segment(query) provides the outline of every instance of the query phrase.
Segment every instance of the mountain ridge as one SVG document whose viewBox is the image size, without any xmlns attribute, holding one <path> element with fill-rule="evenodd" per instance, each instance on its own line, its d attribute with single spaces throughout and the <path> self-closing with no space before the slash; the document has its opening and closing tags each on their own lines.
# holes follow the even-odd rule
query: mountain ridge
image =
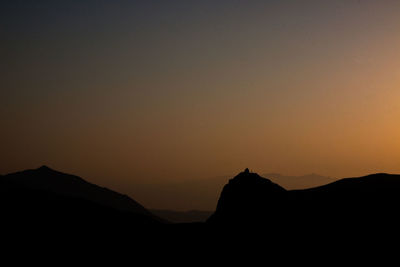
<svg viewBox="0 0 400 267">
<path fill-rule="evenodd" d="M 123 190 L 130 193 L 143 201 L 147 205 L 153 209 L 157 209 L 177 211 L 187 211 L 192 209 L 201 210 L 206 210 L 210 211 L 215 209 L 217 203 L 222 189 L 229 179 L 236 175 L 234 174 L 230 175 L 224 175 L 211 177 L 191 179 L 187 179 L 180 181 L 175 181 L 155 183 L 151 180 L 147 183 L 128 184 L 124 186 Z M 273 176 L 261 174 L 262 177 L 266 177 L 273 182 L 288 190 L 309 188 L 330 183 L 338 179 L 321 175 L 317 175 L 313 177 L 309 175 L 295 176 L 290 176 L 283 174 Z"/>
<path fill-rule="evenodd" d="M 220 196 L 216 210 L 207 222 L 213 224 L 229 225 L 240 224 L 266 224 L 278 226 L 287 225 L 295 221 L 298 227 L 302 226 L 308 228 L 312 226 L 316 228 L 326 225 L 333 226 L 335 224 L 342 225 L 365 222 L 369 225 L 383 221 L 390 223 L 395 220 L 396 215 L 393 211 L 400 207 L 400 175 L 381 173 L 373 174 L 361 177 L 346 178 L 321 186 L 298 190 L 273 190 L 269 187 L 260 188 L 260 180 L 264 183 L 271 183 L 271 181 L 258 175 L 245 170 L 227 183 Z M 258 177 L 256 183 L 253 177 Z"/>
<path fill-rule="evenodd" d="M 102 206 L 108 207 L 123 212 L 130 212 L 150 217 L 157 221 L 163 221 L 163 220 L 154 215 L 136 201 L 126 195 L 121 194 L 107 188 L 96 185 L 89 182 L 78 176 L 56 171 L 44 165 L 36 169 L 30 169 L 1 176 L 0 179 L 3 183 L 8 183 L 25 187 L 25 188 L 35 190 L 47 192 L 63 196 L 87 200 Z"/>
</svg>

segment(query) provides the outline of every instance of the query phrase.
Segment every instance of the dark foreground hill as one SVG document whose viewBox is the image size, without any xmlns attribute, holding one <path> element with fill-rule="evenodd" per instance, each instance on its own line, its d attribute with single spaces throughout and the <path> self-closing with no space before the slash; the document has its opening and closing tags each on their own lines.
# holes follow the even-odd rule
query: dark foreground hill
<svg viewBox="0 0 400 267">
<path fill-rule="evenodd" d="M 173 223 L 189 223 L 200 222 L 204 222 L 210 217 L 213 212 L 207 211 L 192 210 L 188 211 L 183 211 L 161 210 L 156 210 L 152 209 L 151 212 L 161 218 L 165 219 L 170 222 Z"/>
<path fill-rule="evenodd" d="M 400 208 L 400 175 L 376 174 L 358 178 L 349 178 L 340 180 L 327 185 L 303 190 L 292 190 L 288 191 L 267 179 L 247 170 L 234 177 L 223 189 L 215 212 L 208 220 L 208 224 L 227 227 L 233 226 L 272 227 L 278 231 L 296 233 L 303 232 L 323 234 L 344 231 L 348 233 L 355 231 L 367 231 L 371 233 L 387 229 L 397 230 L 397 226 Z"/>
<path fill-rule="evenodd" d="M 3 223 L 15 229 L 17 225 L 22 225 L 24 230 L 30 227 L 34 229 L 39 228 L 45 231 L 52 231 L 57 228 L 56 233 L 62 231 L 80 231 L 100 229 L 112 232 L 125 228 L 133 229 L 138 225 L 145 226 L 161 224 L 163 221 L 148 211 L 141 205 L 129 197 L 110 190 L 87 182 L 81 178 L 76 176 L 62 173 L 44 166 L 37 169 L 24 171 L 10 174 L 0 177 L 0 204 Z"/>
<path fill-rule="evenodd" d="M 246 170 L 235 177 L 223 188 L 216 210 L 206 223 L 169 224 L 153 215 L 134 200 L 112 191 L 86 182 L 81 178 L 54 171 L 46 167 L 35 170 L 30 170 L 0 177 L 0 208 L 3 243 L 10 247 L 18 247 L 17 251 L 40 251 L 39 256 L 44 251 L 56 251 L 66 258 L 77 255 L 70 253 L 71 248 L 82 251 L 87 256 L 87 249 L 95 249 L 94 259 L 98 260 L 111 252 L 123 253 L 130 259 L 145 255 L 147 262 L 169 259 L 185 259 L 188 255 L 193 259 L 222 257 L 224 262 L 236 262 L 238 257 L 244 256 L 246 261 L 261 260 L 271 262 L 271 256 L 277 253 L 286 255 L 307 255 L 321 251 L 329 255 L 327 259 L 341 257 L 340 247 L 353 252 L 353 248 L 363 246 L 374 247 L 383 244 L 391 244 L 399 238 L 400 175 L 377 174 L 359 178 L 344 179 L 324 186 L 303 190 L 286 190 L 279 185 Z M 40 246 L 45 242 L 45 249 Z"/>
</svg>

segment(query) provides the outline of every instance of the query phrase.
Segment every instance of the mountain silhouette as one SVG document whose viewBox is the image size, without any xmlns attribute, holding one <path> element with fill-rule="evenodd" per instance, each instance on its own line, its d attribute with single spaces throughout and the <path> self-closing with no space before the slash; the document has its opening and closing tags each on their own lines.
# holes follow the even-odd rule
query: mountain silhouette
<svg viewBox="0 0 400 267">
<path fill-rule="evenodd" d="M 267 179 L 260 177 L 258 174 L 249 172 L 247 169 L 245 171 L 239 174 L 229 181 L 224 187 L 218 202 L 216 212 L 209 218 L 208 222 L 219 221 L 227 221 L 236 222 L 246 218 L 247 219 L 252 219 L 252 214 L 258 214 L 263 213 L 264 210 L 273 209 L 277 207 L 274 203 L 282 197 L 286 191 L 285 189 Z"/>
<path fill-rule="evenodd" d="M 199 177 L 191 179 L 186 179 L 170 181 L 156 182 L 149 180 L 142 183 L 136 183 L 131 185 L 126 189 L 139 199 L 143 199 L 153 207 L 159 209 L 175 211 L 176 210 L 190 210 L 213 211 L 218 201 L 221 190 L 228 180 L 234 176 L 234 172 L 230 175 L 226 175 L 206 177 Z M 268 174 L 259 174 L 263 177 L 266 177 L 273 182 L 288 190 L 299 189 L 304 189 L 324 185 L 335 181 L 338 179 L 316 174 L 311 174 L 299 176 L 290 176 L 282 174 L 272 173 Z"/>
<path fill-rule="evenodd" d="M 301 190 L 286 190 L 271 181 L 256 174 L 245 171 L 233 178 L 223 189 L 215 213 L 206 221 L 212 225 L 254 225 L 272 226 L 276 228 L 294 231 L 303 231 L 307 229 L 314 232 L 325 229 L 341 229 L 352 228 L 362 229 L 379 227 L 394 227 L 399 222 L 397 212 L 400 206 L 400 175 L 377 174 L 356 178 L 347 178 L 323 186 Z"/>
<path fill-rule="evenodd" d="M 90 183 L 77 176 L 63 173 L 53 170 L 45 166 L 35 169 L 9 174 L 0 177 L 0 202 L 3 218 L 8 218 L 4 221 L 14 228 L 16 224 L 30 222 L 25 226 L 45 228 L 55 228 L 64 227 L 75 230 L 87 227 L 93 230 L 99 228 L 114 228 L 114 230 L 131 227 L 135 225 L 156 225 L 165 221 L 152 214 L 136 201 L 126 196 L 105 188 Z"/>
<path fill-rule="evenodd" d="M 189 223 L 200 222 L 204 222 L 210 217 L 213 212 L 209 211 L 189 210 L 191 211 L 181 211 L 165 210 L 151 209 L 150 211 L 157 216 L 166 220 L 172 223 Z"/>
<path fill-rule="evenodd" d="M 363 177 L 343 179 L 323 186 L 299 190 L 287 190 L 268 179 L 251 172 L 247 169 L 230 180 L 223 188 L 215 210 L 205 223 L 201 223 L 209 213 L 190 212 L 184 213 L 155 210 L 156 216 L 131 198 L 108 189 L 87 182 L 80 177 L 59 172 L 44 166 L 39 168 L 0 176 L 0 204 L 3 221 L 10 229 L 26 229 L 34 232 L 40 229 L 49 233 L 49 229 L 63 229 L 80 233 L 92 232 L 117 233 L 122 236 L 133 231 L 144 233 L 147 227 L 153 235 L 160 235 L 159 229 L 169 229 L 171 239 L 174 235 L 189 236 L 195 233 L 200 237 L 207 233 L 217 233 L 213 230 L 235 226 L 244 225 L 246 229 L 274 229 L 274 233 L 288 232 L 293 233 L 333 233 L 338 231 L 363 230 L 371 233 L 371 229 L 394 229 L 400 222 L 397 215 L 400 204 L 400 175 L 376 174 Z M 157 216 L 166 218 L 179 224 L 171 224 Z"/>
<path fill-rule="evenodd" d="M 341 246 L 363 245 L 366 241 L 383 242 L 381 237 L 392 236 L 398 233 L 398 212 L 400 205 L 400 175 L 376 174 L 358 178 L 347 178 L 322 186 L 301 190 L 287 190 L 268 179 L 246 170 L 233 178 L 225 185 L 219 198 L 215 212 L 204 223 L 187 218 L 208 215 L 194 212 L 189 215 L 156 210 L 154 215 L 137 202 L 123 195 L 87 182 L 79 177 L 55 171 L 45 166 L 37 169 L 0 176 L 0 213 L 2 217 L 3 240 L 9 243 L 20 240 L 33 242 L 32 248 L 40 241 L 45 240 L 48 246 L 68 247 L 71 242 L 84 250 L 88 247 L 105 247 L 120 250 L 127 249 L 139 256 L 139 251 L 146 251 L 158 255 L 172 255 L 178 251 L 186 251 L 197 254 L 205 249 L 219 253 L 221 249 L 231 252 L 235 250 L 242 255 L 253 255 L 257 246 L 265 252 L 266 248 L 276 248 L 281 251 L 308 253 L 306 242 L 312 243 L 314 248 L 334 248 L 335 243 L 342 242 Z M 177 223 L 169 223 L 155 215 L 163 217 Z"/>
</svg>

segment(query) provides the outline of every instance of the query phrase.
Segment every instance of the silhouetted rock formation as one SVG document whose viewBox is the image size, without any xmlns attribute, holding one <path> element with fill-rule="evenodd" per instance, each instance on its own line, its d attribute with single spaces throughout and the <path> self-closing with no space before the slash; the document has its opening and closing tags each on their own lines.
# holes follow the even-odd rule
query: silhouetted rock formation
<svg viewBox="0 0 400 267">
<path fill-rule="evenodd" d="M 217 205 L 216 212 L 210 217 L 209 222 L 216 221 L 229 221 L 233 222 L 244 221 L 255 221 L 259 219 L 258 215 L 274 211 L 274 212 L 278 212 L 276 202 L 280 200 L 285 194 L 286 190 L 283 188 L 267 179 L 261 177 L 255 173 L 250 173 L 247 168 L 244 172 L 240 173 L 232 179 L 224 187 Z"/>
<path fill-rule="evenodd" d="M 400 175 L 378 174 L 371 175 L 364 177 L 343 179 L 327 185 L 309 189 L 288 191 L 264 178 L 254 173 L 243 172 L 229 181 L 223 189 L 215 212 L 207 221 L 212 225 L 222 225 L 249 224 L 254 225 L 258 224 L 274 226 L 282 230 L 302 231 L 306 229 L 316 231 L 328 228 L 334 229 L 338 228 L 358 230 L 379 226 L 393 226 L 399 222 L 397 214 L 400 207 Z"/>
</svg>

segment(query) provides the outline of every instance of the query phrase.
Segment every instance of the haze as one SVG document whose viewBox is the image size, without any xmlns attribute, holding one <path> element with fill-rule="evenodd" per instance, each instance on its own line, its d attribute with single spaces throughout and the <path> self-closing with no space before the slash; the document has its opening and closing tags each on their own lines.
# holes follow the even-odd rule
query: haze
<svg viewBox="0 0 400 267">
<path fill-rule="evenodd" d="M 153 196 L 146 197 L 135 189 L 138 184 L 164 185 L 168 183 L 204 179 L 225 175 L 233 175 L 247 167 L 261 174 L 274 172 L 289 175 L 314 173 L 339 178 L 379 172 L 400 173 L 400 2 L 395 0 L 369 1 L 155 1 L 5 1 L 1 2 L 0 15 L 0 123 L 0 174 L 44 165 L 84 177 L 90 181 L 129 194 L 146 206 L 174 208 L 172 204 Z"/>
</svg>

